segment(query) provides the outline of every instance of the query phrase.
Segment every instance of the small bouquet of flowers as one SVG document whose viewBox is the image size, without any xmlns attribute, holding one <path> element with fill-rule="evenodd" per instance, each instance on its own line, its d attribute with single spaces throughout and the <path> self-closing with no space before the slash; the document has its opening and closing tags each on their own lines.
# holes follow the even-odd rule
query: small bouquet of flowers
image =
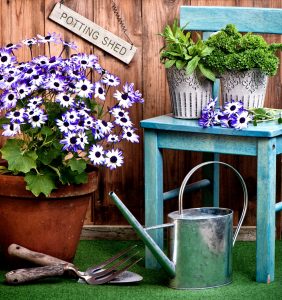
<svg viewBox="0 0 282 300">
<path fill-rule="evenodd" d="M 1 150 L 2 157 L 8 161 L 8 168 L 1 171 L 16 174 L 23 174 L 29 190 L 36 195 L 43 193 L 47 195 L 60 184 L 77 184 L 87 182 L 86 168 L 88 163 L 113 169 L 122 166 L 124 159 L 122 151 L 116 146 L 120 141 L 138 142 L 138 136 L 129 115 L 129 110 L 134 104 L 143 102 L 141 93 L 134 89 L 134 83 L 126 83 L 119 89 L 120 79 L 106 70 L 99 64 L 98 57 L 92 54 L 78 53 L 72 55 L 68 58 L 63 58 L 62 54 L 68 49 L 77 50 L 77 46 L 71 42 L 65 42 L 55 32 L 46 36 L 37 35 L 33 38 L 24 40 L 17 44 L 10 44 L 0 49 L 0 110 L 2 114 L 0 121 L 3 131 L 2 135 L 9 138 Z M 19 62 L 14 52 L 23 47 L 28 47 L 32 58 L 26 62 Z M 45 55 L 33 56 L 34 47 L 48 44 L 49 56 Z M 53 43 L 62 45 L 62 52 L 57 56 L 51 56 L 49 47 Z M 105 104 L 112 88 L 111 102 L 116 102 L 110 107 Z"/>
<path fill-rule="evenodd" d="M 231 128 L 239 130 L 244 129 L 248 127 L 249 122 L 252 122 L 255 127 L 259 123 L 264 122 L 275 121 L 279 123 L 277 124 L 282 124 L 282 109 L 266 108 L 253 108 L 245 109 L 242 101 L 237 101 L 233 100 L 225 103 L 222 109 L 216 107 L 217 99 L 216 97 L 213 101 L 213 98 L 201 112 L 201 117 L 198 122 L 199 125 L 204 128 L 211 127 L 215 125 L 218 125 L 225 128 Z"/>
<path fill-rule="evenodd" d="M 247 110 L 243 106 L 243 102 L 239 101 L 234 101 L 226 102 L 222 109 L 216 108 L 217 99 L 211 100 L 206 107 L 202 111 L 198 124 L 204 128 L 210 127 L 216 125 L 227 128 L 233 128 L 238 130 L 242 129 L 247 128 L 249 122 L 252 121 L 252 114 Z"/>
</svg>

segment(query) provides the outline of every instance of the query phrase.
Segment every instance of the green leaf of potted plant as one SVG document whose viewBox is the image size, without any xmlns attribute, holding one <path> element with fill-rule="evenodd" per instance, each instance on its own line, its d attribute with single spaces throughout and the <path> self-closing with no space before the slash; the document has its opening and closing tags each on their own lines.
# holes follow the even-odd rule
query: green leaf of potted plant
<svg viewBox="0 0 282 300">
<path fill-rule="evenodd" d="M 225 28 L 210 36 L 206 42 L 206 44 L 214 49 L 212 53 L 206 58 L 206 65 L 214 71 L 221 78 L 222 96 L 224 102 L 234 100 L 243 100 L 245 108 L 252 107 L 263 107 L 268 77 L 275 75 L 279 65 L 279 59 L 275 54 L 278 50 L 282 50 L 282 44 L 268 44 L 262 36 L 251 33 L 243 34 L 239 33 L 235 25 L 229 23 Z"/>
<path fill-rule="evenodd" d="M 188 119 L 201 117 L 200 116 L 201 109 L 205 106 L 212 96 L 212 81 L 216 80 L 214 74 L 205 64 L 206 58 L 212 53 L 213 48 L 206 45 L 198 34 L 197 40 L 195 43 L 191 36 L 191 32 L 185 32 L 183 27 L 179 27 L 178 20 L 175 20 L 172 26 L 166 25 L 163 32 L 160 34 L 164 39 L 165 43 L 164 47 L 160 49 L 160 59 L 167 70 L 167 78 L 169 86 L 171 99 L 172 101 L 173 113 L 175 117 Z"/>
</svg>

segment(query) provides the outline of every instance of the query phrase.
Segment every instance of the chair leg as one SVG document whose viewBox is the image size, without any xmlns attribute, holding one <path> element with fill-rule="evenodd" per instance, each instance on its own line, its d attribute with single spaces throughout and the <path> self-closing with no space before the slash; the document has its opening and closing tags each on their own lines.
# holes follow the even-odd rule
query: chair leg
<svg viewBox="0 0 282 300">
<path fill-rule="evenodd" d="M 275 139 L 260 139 L 258 142 L 257 175 L 257 224 L 256 247 L 256 278 L 257 282 L 269 283 L 274 280 L 275 262 L 275 211 L 276 179 L 276 146 Z"/>
<path fill-rule="evenodd" d="M 158 148 L 157 139 L 157 134 L 152 130 L 145 130 L 144 141 L 145 145 L 144 149 L 145 149 L 144 157 L 145 157 L 145 205 L 145 223 L 146 227 L 162 224 L 163 222 L 163 166 L 162 151 Z M 146 248 L 145 259 L 145 264 L 146 268 L 155 269 L 160 267 L 158 263 L 148 248 Z M 163 250 L 163 229 L 158 229 L 160 230 L 155 230 L 149 233 L 151 236 L 159 246 Z"/>
</svg>

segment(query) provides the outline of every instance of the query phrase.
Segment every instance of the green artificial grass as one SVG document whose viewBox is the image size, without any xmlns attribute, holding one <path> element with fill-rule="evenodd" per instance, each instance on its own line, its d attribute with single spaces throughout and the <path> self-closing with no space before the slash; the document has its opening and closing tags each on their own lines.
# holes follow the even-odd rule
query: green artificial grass
<svg viewBox="0 0 282 300">
<path fill-rule="evenodd" d="M 276 262 L 275 281 L 270 284 L 255 283 L 255 242 L 237 242 L 234 248 L 233 255 L 233 282 L 229 285 L 222 287 L 196 291 L 186 290 L 178 290 L 172 289 L 167 286 L 167 276 L 163 270 L 148 270 L 144 268 L 144 259 L 135 266 L 130 269 L 140 274 L 144 279 L 140 283 L 132 285 L 106 285 L 94 286 L 77 283 L 75 279 L 69 278 L 53 278 L 41 280 L 33 283 L 19 286 L 11 286 L 4 284 L 4 275 L 8 270 L 0 270 L 0 300 L 13 299 L 41 300 L 56 299 L 60 300 L 81 299 L 85 300 L 90 299 L 120 299 L 124 300 L 143 299 L 147 300 L 154 299 L 215 299 L 219 300 L 248 299 L 254 300 L 261 299 L 282 299 L 282 241 L 276 241 Z M 96 264 L 108 258 L 135 242 L 129 241 L 94 241 L 81 241 L 78 248 L 74 263 L 80 270 L 84 270 L 91 265 Z M 144 257 L 144 247 L 141 242 L 137 242 L 141 250 L 139 255 Z"/>
</svg>

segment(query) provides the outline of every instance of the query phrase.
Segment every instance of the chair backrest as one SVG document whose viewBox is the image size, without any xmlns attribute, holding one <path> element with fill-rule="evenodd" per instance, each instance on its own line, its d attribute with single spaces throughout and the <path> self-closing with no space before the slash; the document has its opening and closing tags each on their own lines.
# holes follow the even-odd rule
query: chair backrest
<svg viewBox="0 0 282 300">
<path fill-rule="evenodd" d="M 212 33 L 217 31 L 231 23 L 235 25 L 240 32 L 249 32 L 267 34 L 282 34 L 282 9 L 263 8 L 245 7 L 236 7 L 192 6 L 180 6 L 180 26 L 182 27 L 186 25 L 187 30 L 192 31 L 202 31 L 204 40 Z M 219 95 L 219 81 L 217 80 L 213 88 L 213 96 L 215 97 Z"/>
<path fill-rule="evenodd" d="M 180 25 L 183 26 L 189 22 L 187 29 L 192 30 L 197 30 L 205 32 L 212 32 L 217 31 L 230 23 L 235 24 L 240 32 L 249 32 L 271 34 L 282 34 L 282 9 L 263 8 L 243 7 L 223 7 L 201 6 L 180 6 Z"/>
</svg>

